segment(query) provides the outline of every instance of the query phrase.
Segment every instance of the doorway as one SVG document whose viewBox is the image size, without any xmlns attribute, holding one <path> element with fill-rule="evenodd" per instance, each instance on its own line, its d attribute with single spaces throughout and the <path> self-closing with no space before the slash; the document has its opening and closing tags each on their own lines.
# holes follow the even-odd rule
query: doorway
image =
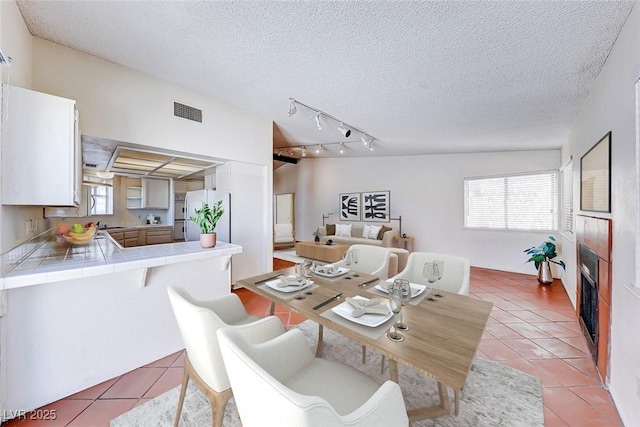
<svg viewBox="0 0 640 427">
<path fill-rule="evenodd" d="M 289 247 L 293 247 L 295 244 L 295 193 L 284 193 L 275 195 L 274 206 L 274 233 L 273 235 L 274 249 L 279 249 Z"/>
</svg>

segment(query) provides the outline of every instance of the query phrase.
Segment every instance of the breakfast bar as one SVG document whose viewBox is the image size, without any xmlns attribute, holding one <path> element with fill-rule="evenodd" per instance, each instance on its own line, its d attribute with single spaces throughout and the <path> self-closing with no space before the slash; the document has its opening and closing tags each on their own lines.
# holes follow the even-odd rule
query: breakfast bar
<svg viewBox="0 0 640 427">
<path fill-rule="evenodd" d="M 209 299 L 229 293 L 231 288 L 230 257 L 242 252 L 242 247 L 223 242 L 210 249 L 201 249 L 199 242 L 185 242 L 130 248 L 123 248 L 105 232 L 99 232 L 95 239 L 86 245 L 69 245 L 58 241 L 50 234 L 45 234 L 3 255 L 0 288 L 5 336 L 1 338 L 12 344 L 3 348 L 2 365 L 6 372 L 4 388 L 7 407 L 28 410 L 42 406 L 152 362 L 182 349 L 183 345 L 167 296 L 166 286 L 180 285 L 196 298 Z"/>
</svg>

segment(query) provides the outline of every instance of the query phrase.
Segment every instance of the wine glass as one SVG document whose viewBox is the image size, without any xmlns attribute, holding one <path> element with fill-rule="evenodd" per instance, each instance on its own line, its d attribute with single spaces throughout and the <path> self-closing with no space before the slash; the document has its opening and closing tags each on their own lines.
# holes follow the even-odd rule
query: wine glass
<svg viewBox="0 0 640 427">
<path fill-rule="evenodd" d="M 343 256 L 346 265 L 349 266 L 350 266 L 353 260 L 353 255 L 352 250 L 347 250 L 344 254 L 344 258 Z"/>
<path fill-rule="evenodd" d="M 433 262 L 437 265 L 438 269 L 438 280 L 436 283 L 436 292 L 434 296 L 442 299 L 443 295 L 439 293 L 439 282 L 442 278 L 444 270 L 444 260 L 433 260 Z"/>
<path fill-rule="evenodd" d="M 352 252 L 352 258 L 354 263 L 357 264 L 358 264 L 359 258 L 359 249 L 355 248 L 349 250 Z"/>
<path fill-rule="evenodd" d="M 423 274 L 427 282 L 430 284 L 437 282 L 439 273 L 438 272 L 438 267 L 436 263 L 432 262 L 425 262 L 423 269 Z M 429 294 L 426 299 L 432 301 L 436 300 L 429 295 L 432 293 L 432 287 L 433 286 L 429 285 Z"/>
<path fill-rule="evenodd" d="M 298 283 L 298 289 L 297 294 L 295 298 L 297 300 L 302 300 L 306 298 L 301 292 L 303 285 L 306 283 L 304 279 L 305 271 L 305 264 L 304 262 L 300 262 L 295 265 L 295 276 Z"/>
<path fill-rule="evenodd" d="M 394 285 L 402 289 L 402 298 L 401 305 L 404 306 L 410 301 L 411 297 L 411 289 L 409 280 L 399 279 L 394 279 Z M 409 326 L 402 322 L 402 311 L 398 315 L 398 320 L 395 325 L 397 330 L 406 331 L 410 330 Z"/>
<path fill-rule="evenodd" d="M 303 274 L 305 281 L 306 284 L 309 285 L 306 292 L 305 291 L 305 295 L 312 295 L 313 293 L 310 286 L 311 279 L 314 263 L 308 260 L 303 263 L 304 267 L 304 272 Z"/>
<path fill-rule="evenodd" d="M 402 308 L 403 292 L 402 287 L 397 285 L 394 283 L 388 287 L 388 295 L 391 309 L 395 317 L 393 327 L 394 331 L 392 333 L 391 329 L 387 334 L 387 336 L 391 341 L 399 342 L 404 340 L 404 336 L 398 332 L 397 323 L 399 313 L 400 313 Z"/>
</svg>

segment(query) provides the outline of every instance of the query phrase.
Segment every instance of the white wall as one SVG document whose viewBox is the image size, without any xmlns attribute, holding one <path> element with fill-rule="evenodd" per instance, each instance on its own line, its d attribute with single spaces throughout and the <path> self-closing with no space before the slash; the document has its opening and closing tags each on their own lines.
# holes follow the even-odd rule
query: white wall
<svg viewBox="0 0 640 427">
<path fill-rule="evenodd" d="M 556 169 L 560 166 L 560 150 L 540 151 L 437 155 L 356 158 L 304 159 L 296 165 L 290 164 L 278 168 L 274 173 L 274 193 L 295 192 L 296 240 L 310 240 L 315 229 L 322 224 L 322 213 L 335 213 L 326 223 L 337 222 L 339 193 L 390 190 L 391 217 L 403 216 L 402 232 L 415 237 L 415 250 L 456 254 L 469 258 L 474 266 L 531 274 L 537 274 L 532 264 L 524 264 L 527 258 L 523 250 L 542 242 L 549 234 L 545 232 L 516 232 L 463 230 L 464 200 L 463 178 L 470 177 Z M 391 226 L 398 229 L 398 221 L 391 221 Z"/>
<path fill-rule="evenodd" d="M 610 391 L 625 425 L 630 426 L 640 425 L 640 338 L 640 289 L 636 287 L 636 242 L 638 214 L 638 181 L 636 171 L 636 139 L 634 83 L 640 76 L 640 8 L 636 6 L 630 15 L 607 61 L 576 120 L 563 149 L 563 159 L 573 154 L 574 164 L 574 206 L 579 210 L 579 159 L 608 132 L 611 131 L 612 197 L 611 214 L 583 212 L 588 215 L 612 218 L 613 233 L 612 266 L 612 284 L 610 368 Z M 569 294 L 576 292 L 575 275 L 571 283 L 566 283 Z"/>
<path fill-rule="evenodd" d="M 32 37 L 28 31 L 20 13 L 14 1 L 0 1 L 0 46 L 5 54 L 13 59 L 10 67 L 3 66 L 0 71 L 2 82 L 27 88 L 31 88 L 32 75 L 31 71 L 32 65 Z M 45 225 L 42 219 L 42 209 L 33 207 L 3 206 L 0 210 L 0 221 L 2 225 L 0 233 L 0 246 L 3 252 L 13 247 L 44 230 Z M 25 221 L 30 219 L 38 219 L 38 229 L 30 233 L 26 233 Z"/>
</svg>

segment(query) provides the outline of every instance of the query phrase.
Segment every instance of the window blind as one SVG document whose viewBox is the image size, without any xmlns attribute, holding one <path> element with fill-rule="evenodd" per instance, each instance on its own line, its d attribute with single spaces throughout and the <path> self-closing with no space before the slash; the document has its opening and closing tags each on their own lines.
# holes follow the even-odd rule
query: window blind
<svg viewBox="0 0 640 427">
<path fill-rule="evenodd" d="M 558 229 L 558 197 L 557 172 L 545 172 L 525 175 L 514 175 L 486 178 L 465 178 L 464 182 L 465 190 L 465 228 L 482 228 L 516 230 L 547 230 L 554 231 Z"/>
</svg>

